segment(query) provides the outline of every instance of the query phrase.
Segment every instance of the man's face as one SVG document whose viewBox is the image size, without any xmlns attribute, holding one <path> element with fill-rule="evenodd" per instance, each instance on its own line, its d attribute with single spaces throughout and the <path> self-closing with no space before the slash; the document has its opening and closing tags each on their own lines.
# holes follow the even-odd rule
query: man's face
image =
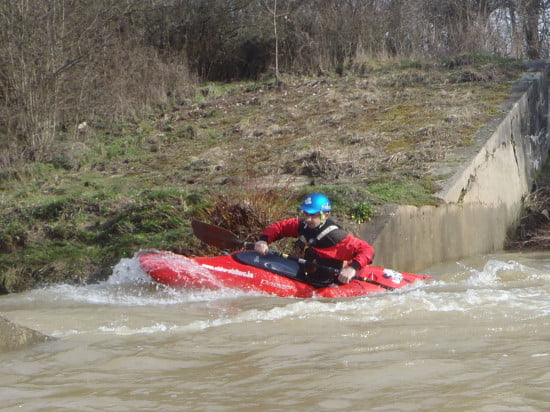
<svg viewBox="0 0 550 412">
<path fill-rule="evenodd" d="M 321 213 L 311 214 L 304 212 L 303 211 L 303 216 L 308 227 L 313 228 L 314 228 L 318 227 L 321 223 Z"/>
</svg>

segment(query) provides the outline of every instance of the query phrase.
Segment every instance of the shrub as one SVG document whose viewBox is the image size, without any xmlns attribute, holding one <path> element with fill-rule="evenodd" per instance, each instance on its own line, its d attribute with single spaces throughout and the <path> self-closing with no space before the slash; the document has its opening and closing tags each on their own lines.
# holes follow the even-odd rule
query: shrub
<svg viewBox="0 0 550 412">
<path fill-rule="evenodd" d="M 350 210 L 350 214 L 353 220 L 359 223 L 363 223 L 367 222 L 371 220 L 375 210 L 371 204 L 367 202 L 360 202 L 353 205 Z"/>
</svg>

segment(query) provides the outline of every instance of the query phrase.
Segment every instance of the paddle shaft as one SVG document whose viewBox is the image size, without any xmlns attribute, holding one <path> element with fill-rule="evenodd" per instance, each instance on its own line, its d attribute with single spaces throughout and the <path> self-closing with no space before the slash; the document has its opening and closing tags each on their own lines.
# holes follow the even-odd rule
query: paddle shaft
<svg viewBox="0 0 550 412">
<path fill-rule="evenodd" d="M 335 275 L 340 275 L 340 270 L 336 268 L 324 265 L 319 264 L 315 262 L 292 256 L 279 252 L 268 250 L 267 254 L 271 254 L 277 256 L 283 257 L 283 258 L 295 261 L 303 265 L 312 265 L 320 269 L 322 269 L 334 274 Z M 356 275 L 352 279 L 358 280 L 376 285 L 388 290 L 392 290 L 397 288 L 386 285 L 380 283 L 372 279 Z M 253 249 L 254 244 L 248 243 L 247 246 L 251 244 Z"/>
</svg>

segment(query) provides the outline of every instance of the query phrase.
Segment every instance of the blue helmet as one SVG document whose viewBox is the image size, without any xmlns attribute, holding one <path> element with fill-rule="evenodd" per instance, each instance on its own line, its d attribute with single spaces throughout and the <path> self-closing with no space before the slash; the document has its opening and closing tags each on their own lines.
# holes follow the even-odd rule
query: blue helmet
<svg viewBox="0 0 550 412">
<path fill-rule="evenodd" d="M 323 212 L 331 212 L 331 203 L 327 196 L 319 193 L 313 193 L 307 197 L 299 208 L 307 213 L 312 214 Z"/>
</svg>

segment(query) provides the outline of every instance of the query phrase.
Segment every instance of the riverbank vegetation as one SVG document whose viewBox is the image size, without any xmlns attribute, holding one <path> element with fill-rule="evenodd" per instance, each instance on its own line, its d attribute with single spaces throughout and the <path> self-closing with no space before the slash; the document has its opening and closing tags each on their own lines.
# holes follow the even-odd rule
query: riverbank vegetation
<svg viewBox="0 0 550 412">
<path fill-rule="evenodd" d="M 508 248 L 519 250 L 548 250 L 550 247 L 550 165 L 546 164 L 542 169 L 536 179 L 532 191 L 524 200 L 524 210 L 518 227 L 508 243 Z"/>
<path fill-rule="evenodd" d="M 203 219 L 229 229 L 248 241 L 270 221 L 292 215 L 305 192 L 324 191 L 333 199 L 338 216 L 353 230 L 354 224 L 368 221 L 380 206 L 389 203 L 434 204 L 440 176 L 433 170 L 453 149 L 470 144 L 474 133 L 500 111 L 499 106 L 510 94 L 510 85 L 525 70 L 519 58 L 531 43 L 527 40 L 510 55 L 498 41 L 500 33 L 492 33 L 492 52 L 478 42 L 479 26 L 456 25 L 488 17 L 478 9 L 459 6 L 410 8 L 423 2 L 321 2 L 313 9 L 310 2 L 298 1 L 161 1 L 157 2 L 100 0 L 92 3 L 57 0 L 38 4 L 8 2 L 0 6 L 0 31 L 7 41 L 0 46 L 0 294 L 56 282 L 85 282 L 107 278 L 114 264 L 140 249 L 157 248 L 192 255 L 214 253 L 192 236 L 189 224 L 191 218 Z M 429 36 L 409 26 L 432 21 L 434 16 L 445 17 Z M 404 19 L 407 10 L 415 12 L 420 19 Z"/>
</svg>

